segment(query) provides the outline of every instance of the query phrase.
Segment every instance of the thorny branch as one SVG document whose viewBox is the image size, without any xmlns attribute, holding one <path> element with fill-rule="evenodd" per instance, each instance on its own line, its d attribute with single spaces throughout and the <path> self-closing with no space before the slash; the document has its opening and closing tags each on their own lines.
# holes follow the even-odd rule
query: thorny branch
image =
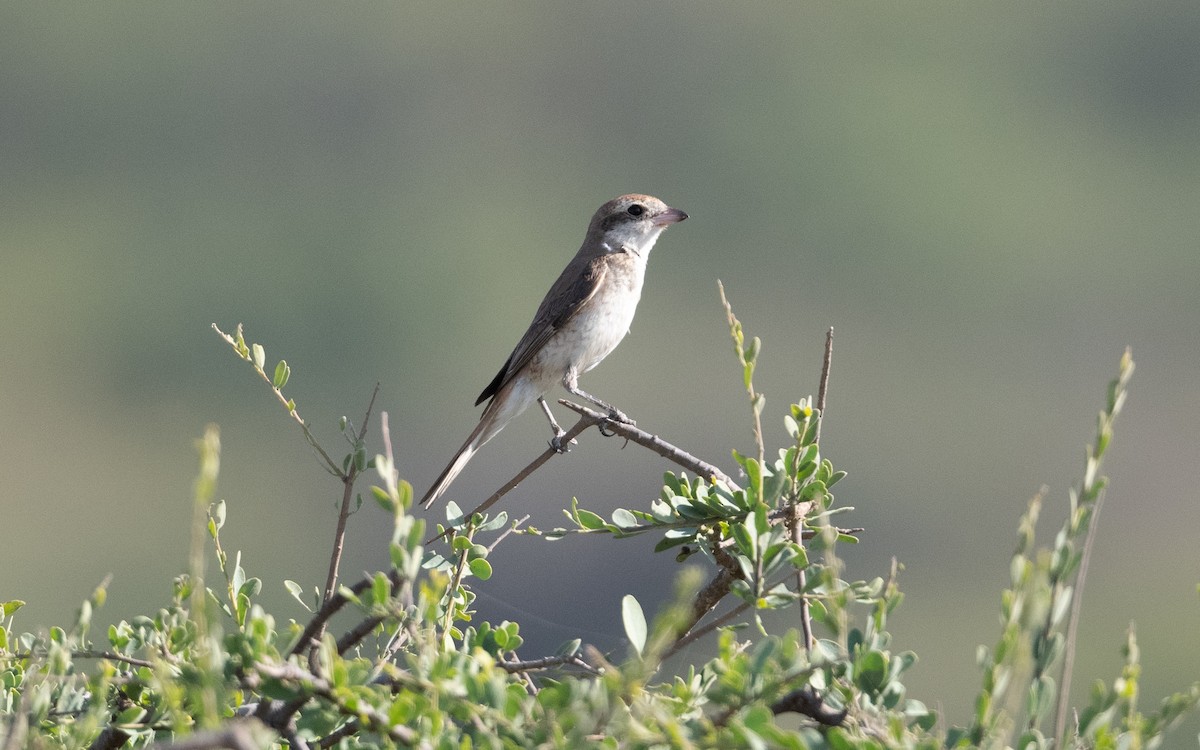
<svg viewBox="0 0 1200 750">
<path fill-rule="evenodd" d="M 833 329 L 831 326 L 827 332 L 816 408 L 818 415 L 815 440 L 819 446 L 821 428 L 824 421 L 827 392 L 832 360 Z M 807 653 L 811 653 L 815 641 L 812 629 L 811 610 L 808 598 L 803 595 L 807 588 L 807 577 L 805 569 L 801 568 L 796 571 L 796 586 L 801 595 L 799 606 L 803 644 Z M 801 509 L 798 504 L 792 504 L 789 510 L 788 526 L 794 543 L 803 546 L 803 530 L 804 512 L 808 509 Z"/>
</svg>

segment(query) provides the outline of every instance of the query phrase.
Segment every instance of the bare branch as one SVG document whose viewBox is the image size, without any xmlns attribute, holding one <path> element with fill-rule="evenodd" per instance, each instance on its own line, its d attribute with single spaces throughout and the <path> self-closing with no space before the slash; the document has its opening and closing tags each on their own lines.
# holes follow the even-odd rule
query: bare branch
<svg viewBox="0 0 1200 750">
<path fill-rule="evenodd" d="M 691 643 L 709 633 L 731 622 L 750 607 L 749 603 L 742 602 L 735 608 L 700 627 L 690 631 L 679 637 L 671 647 L 667 649 L 663 656 L 664 659 L 673 655 Z"/>
<path fill-rule="evenodd" d="M 361 729 L 361 723 L 356 719 L 351 719 L 337 729 L 318 741 L 317 745 L 322 748 L 327 748 L 337 744 L 340 740 L 358 733 Z"/>
<path fill-rule="evenodd" d="M 282 405 L 288 410 L 288 414 L 300 427 L 309 445 L 317 452 L 329 473 L 341 477 L 343 473 L 336 463 L 320 445 L 312 434 L 308 425 L 301 417 L 296 409 L 295 404 L 284 396 L 280 388 L 276 388 L 271 378 L 253 359 L 241 338 L 241 323 L 238 327 L 238 339 L 226 334 L 214 323 L 212 327 L 234 350 L 238 356 L 250 362 L 252 366 L 262 379 L 266 382 Z"/>
<path fill-rule="evenodd" d="M 633 425 L 609 420 L 606 415 L 589 408 L 560 398 L 559 403 L 589 420 L 591 424 L 603 424 L 605 430 L 635 443 L 702 477 L 722 481 L 733 489 L 737 489 L 738 485 L 719 468 Z"/>
<path fill-rule="evenodd" d="M 559 453 L 552 448 L 548 448 L 515 476 L 478 506 L 465 515 L 463 519 L 468 519 L 475 514 L 484 512 L 493 505 L 535 471 Z M 581 418 L 572 428 L 565 433 L 561 439 L 562 445 L 568 445 L 576 437 L 595 422 L 588 418 Z M 448 535 L 453 530 L 449 528 L 427 540 L 425 544 L 431 544 Z"/>
<path fill-rule="evenodd" d="M 816 405 L 822 416 L 825 412 L 828 386 L 831 369 L 833 340 L 834 328 L 830 327 L 827 332 L 822 369 L 819 384 L 818 396 Z M 819 441 L 820 429 L 820 424 L 818 424 L 817 437 Z"/>
<path fill-rule="evenodd" d="M 592 675 L 599 675 L 603 673 L 589 664 L 576 654 L 557 656 L 549 656 L 531 660 L 501 661 L 497 664 L 510 674 L 521 672 L 540 671 L 560 666 L 574 666 L 582 669 Z"/>
<path fill-rule="evenodd" d="M 835 711 L 825 707 L 819 695 L 810 686 L 804 686 L 789 693 L 773 703 L 770 708 L 774 714 L 789 712 L 800 713 L 825 726 L 840 726 L 847 717 L 847 710 Z"/>
<path fill-rule="evenodd" d="M 380 616 L 371 616 L 362 621 L 338 639 L 336 647 L 339 654 L 343 655 L 351 648 L 357 644 L 383 622 L 384 617 Z"/>
<path fill-rule="evenodd" d="M 819 444 L 822 425 L 823 425 L 832 359 L 833 329 L 831 326 L 827 332 L 816 407 L 818 415 L 815 437 L 815 442 Z M 807 577 L 806 570 L 802 568 L 796 571 L 796 582 L 797 590 L 801 595 L 799 605 L 802 639 L 806 652 L 811 653 L 815 641 L 812 626 L 810 603 L 803 593 L 807 588 Z M 802 508 L 797 504 L 793 504 L 789 507 L 787 524 L 794 543 L 802 546 L 804 541 L 804 516 L 811 505 Z"/>
<path fill-rule="evenodd" d="M 318 633 L 323 633 L 326 622 L 345 606 L 350 600 L 339 592 L 335 592 L 333 596 L 326 600 L 310 621 L 301 635 L 288 654 L 293 655 L 299 654 L 303 649 L 319 643 Z M 373 579 L 368 576 L 352 585 L 346 587 L 351 593 L 358 595 L 373 585 Z M 401 580 L 400 572 L 393 570 L 386 573 L 393 587 L 398 586 Z"/>
<path fill-rule="evenodd" d="M 342 555 L 346 525 L 350 510 L 350 504 L 353 494 L 353 486 L 359 474 L 359 469 L 355 461 L 351 459 L 347 472 L 340 477 L 344 487 L 341 508 L 340 508 L 323 600 L 328 600 L 333 594 L 336 587 L 340 561 Z M 356 449 L 363 442 L 375 401 L 380 390 L 380 385 L 377 381 L 373 391 L 357 436 Z"/>
<path fill-rule="evenodd" d="M 614 421 L 606 415 L 589 408 L 561 398 L 559 403 L 580 415 L 580 420 L 560 438 L 563 445 L 568 444 L 590 426 L 603 425 L 601 432 L 607 436 L 617 435 L 638 444 L 699 476 L 724 482 L 733 490 L 738 489 L 738 485 L 720 469 L 633 425 Z M 548 448 L 478 506 L 465 514 L 464 518 L 484 512 L 516 487 L 526 478 L 559 453 L 552 448 Z M 450 528 L 426 540 L 426 544 L 431 544 L 450 534 Z"/>
<path fill-rule="evenodd" d="M 154 667 L 156 662 L 108 651 L 97 651 L 88 649 L 70 651 L 72 658 L 97 659 L 108 660 L 140 667 Z M 44 657 L 44 651 L 39 649 L 37 653 L 31 651 L 10 653 L 0 659 L 6 660 L 10 658 L 20 660 Z"/>
<path fill-rule="evenodd" d="M 506 538 L 524 524 L 531 516 L 527 514 L 519 519 L 518 519 L 496 538 L 487 548 L 489 554 L 493 552 L 498 545 Z"/>
<path fill-rule="evenodd" d="M 274 665 L 261 663 L 252 666 L 252 675 L 247 675 L 247 682 L 252 684 L 261 680 L 252 678 L 264 677 L 296 684 L 302 691 L 325 699 L 333 703 L 341 713 L 347 716 L 354 717 L 365 724 L 373 731 L 405 745 L 414 745 L 419 739 L 416 733 L 407 726 L 399 725 L 393 726 L 387 717 L 363 701 L 359 701 L 351 708 L 344 703 L 345 696 L 333 689 L 328 681 L 293 664 Z"/>
</svg>

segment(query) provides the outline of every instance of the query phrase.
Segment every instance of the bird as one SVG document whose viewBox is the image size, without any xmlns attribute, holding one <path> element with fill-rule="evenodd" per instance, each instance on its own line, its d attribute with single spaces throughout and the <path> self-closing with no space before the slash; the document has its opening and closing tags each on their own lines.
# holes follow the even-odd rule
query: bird
<svg viewBox="0 0 1200 750">
<path fill-rule="evenodd" d="M 443 494 L 478 450 L 534 402 L 538 402 L 549 420 L 554 435 L 549 444 L 556 452 L 565 452 L 564 431 L 558 424 L 543 396 L 559 382 L 571 394 L 597 405 L 614 421 L 632 423 L 628 417 L 613 406 L 579 389 L 578 377 L 592 369 L 611 353 L 628 332 L 640 299 L 648 256 L 663 230 L 688 218 L 688 214 L 650 195 L 626 194 L 604 203 L 591 218 L 583 242 L 544 297 L 529 326 L 500 370 L 478 397 L 475 406 L 487 401 L 479 422 L 422 499 L 422 505 L 428 507 Z"/>
</svg>

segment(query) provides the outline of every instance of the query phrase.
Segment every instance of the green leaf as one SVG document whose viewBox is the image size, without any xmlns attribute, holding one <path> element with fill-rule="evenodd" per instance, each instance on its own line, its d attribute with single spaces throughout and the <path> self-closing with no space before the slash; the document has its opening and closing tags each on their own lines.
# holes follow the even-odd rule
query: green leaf
<svg viewBox="0 0 1200 750">
<path fill-rule="evenodd" d="M 411 507 L 413 496 L 413 488 L 410 482 L 406 480 L 400 480 L 397 486 L 400 504 L 404 508 Z"/>
<path fill-rule="evenodd" d="M 231 577 L 231 585 L 234 591 L 240 591 L 246 579 L 245 572 L 240 563 L 240 550 L 236 553 L 233 573 Z"/>
<path fill-rule="evenodd" d="M 378 572 L 373 579 L 372 584 L 372 596 L 375 604 L 382 605 L 386 604 L 391 592 L 391 584 L 386 574 L 382 572 Z"/>
<path fill-rule="evenodd" d="M 612 514 L 612 518 L 615 525 L 623 529 L 635 528 L 639 525 L 635 516 L 629 510 L 622 508 L 616 508 Z"/>
<path fill-rule="evenodd" d="M 595 513 L 590 511 L 580 509 L 576 511 L 576 521 L 581 528 L 592 530 L 603 528 L 606 524 L 602 517 Z"/>
<path fill-rule="evenodd" d="M 744 468 L 747 474 L 749 486 L 757 490 L 761 489 L 762 485 L 762 467 L 757 459 L 747 458 L 744 464 Z M 760 494 L 759 501 L 762 499 Z"/>
<path fill-rule="evenodd" d="M 291 580 L 285 580 L 284 583 L 285 589 L 308 611 L 313 611 L 303 599 L 303 589 L 299 584 Z"/>
<path fill-rule="evenodd" d="M 395 508 L 393 500 L 389 494 L 382 488 L 373 485 L 371 488 L 372 495 L 382 509 L 394 512 Z"/>
<path fill-rule="evenodd" d="M 252 345 L 253 359 L 255 365 L 260 369 L 264 368 L 265 358 L 265 349 L 259 344 L 256 343 Z"/>
<path fill-rule="evenodd" d="M 508 516 L 506 511 L 501 511 L 500 513 L 480 525 L 477 530 L 479 532 L 488 532 L 498 530 L 507 524 L 508 520 Z"/>
<path fill-rule="evenodd" d="M 470 560 L 468 564 L 469 569 L 474 576 L 482 581 L 489 580 L 492 575 L 493 570 L 491 564 L 485 559 L 481 557 Z"/>
<path fill-rule="evenodd" d="M 682 491 L 679 478 L 673 472 L 665 472 L 663 477 L 664 487 L 668 490 L 671 495 L 679 495 Z"/>
<path fill-rule="evenodd" d="M 750 558 L 754 558 L 757 553 L 757 535 L 755 534 L 751 525 L 752 514 L 744 522 L 732 524 L 730 528 L 739 551 L 744 555 Z"/>
<path fill-rule="evenodd" d="M 275 369 L 273 380 L 273 386 L 277 389 L 282 389 L 287 383 L 290 376 L 290 368 L 285 360 L 280 360 Z"/>
<path fill-rule="evenodd" d="M 338 586 L 338 593 L 341 597 L 349 602 L 356 604 L 361 604 L 361 601 L 357 595 L 348 587 L 343 584 Z"/>
<path fill-rule="evenodd" d="M 239 626 L 243 626 L 246 622 L 246 618 L 250 605 L 249 597 L 244 594 L 239 593 L 236 598 L 235 610 L 236 612 L 235 619 Z"/>
<path fill-rule="evenodd" d="M 239 589 L 239 593 L 250 597 L 257 595 L 261 591 L 262 585 L 261 579 L 255 577 L 247 580 L 245 582 Z"/>
<path fill-rule="evenodd" d="M 622 599 L 622 618 L 626 635 L 640 657 L 645 647 L 647 635 L 647 623 L 642 608 L 633 595 L 625 595 Z"/>
<path fill-rule="evenodd" d="M 856 684 L 867 693 L 876 693 L 885 683 L 887 675 L 888 660 L 882 652 L 873 649 L 861 655 L 854 664 L 854 679 Z"/>
<path fill-rule="evenodd" d="M 770 476 L 766 478 L 763 489 L 763 502 L 772 507 L 775 507 L 783 492 L 787 478 L 784 471 L 776 471 Z"/>
</svg>

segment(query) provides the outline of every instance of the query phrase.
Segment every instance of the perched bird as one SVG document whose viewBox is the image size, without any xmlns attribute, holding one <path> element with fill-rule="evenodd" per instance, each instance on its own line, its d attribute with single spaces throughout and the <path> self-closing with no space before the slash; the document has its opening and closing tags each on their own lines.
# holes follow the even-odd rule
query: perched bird
<svg viewBox="0 0 1200 750">
<path fill-rule="evenodd" d="M 555 434 L 549 444 L 561 453 L 567 447 L 561 442 L 565 432 L 556 422 L 543 395 L 558 382 L 569 392 L 606 410 L 610 419 L 627 423 L 631 420 L 612 406 L 579 389 L 576 379 L 599 364 L 627 334 L 641 295 L 648 254 L 664 229 L 687 218 L 686 213 L 648 195 L 628 194 L 605 203 L 593 215 L 582 245 L 544 297 L 529 327 L 491 383 L 480 393 L 476 405 L 490 398 L 477 425 L 421 501 L 426 507 L 440 497 L 477 451 L 534 401 L 541 405 Z"/>
</svg>

